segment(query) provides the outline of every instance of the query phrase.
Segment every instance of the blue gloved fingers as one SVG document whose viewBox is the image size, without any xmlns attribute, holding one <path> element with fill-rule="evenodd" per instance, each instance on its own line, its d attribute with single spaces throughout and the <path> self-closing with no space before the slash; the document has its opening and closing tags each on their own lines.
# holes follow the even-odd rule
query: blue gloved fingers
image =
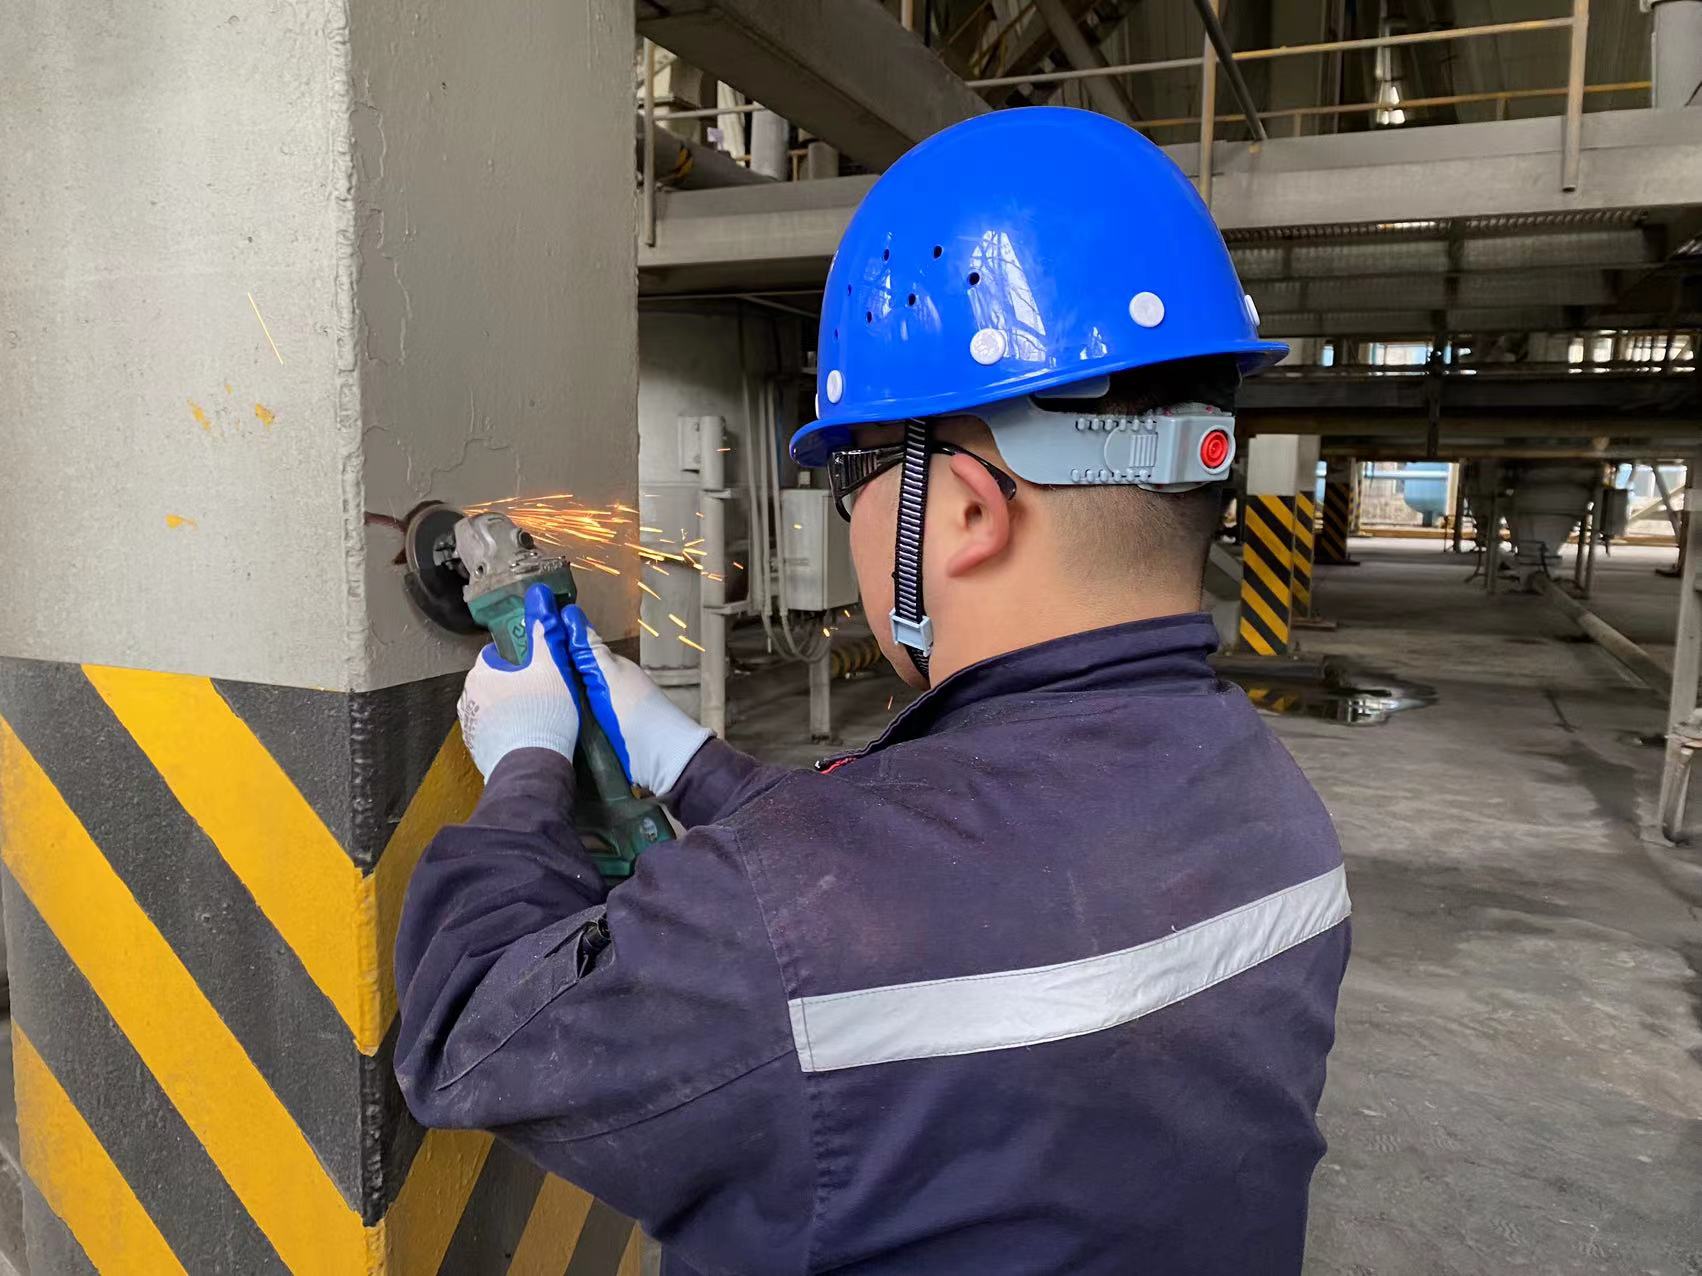
<svg viewBox="0 0 1702 1276">
<path fill-rule="evenodd" d="M 613 701 L 610 687 L 596 654 L 591 625 L 582 608 L 574 603 L 561 610 L 559 620 L 565 629 L 569 657 L 584 689 L 590 709 L 614 749 L 629 780 L 635 780 L 629 751 Z"/>
</svg>

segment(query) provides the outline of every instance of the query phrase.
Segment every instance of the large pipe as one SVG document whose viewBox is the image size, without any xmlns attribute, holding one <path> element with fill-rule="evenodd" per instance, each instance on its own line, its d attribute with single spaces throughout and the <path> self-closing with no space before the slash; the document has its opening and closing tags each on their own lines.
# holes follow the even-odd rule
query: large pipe
<svg viewBox="0 0 1702 1276">
<path fill-rule="evenodd" d="M 1255 140 L 1266 141 L 1266 132 L 1260 120 L 1258 110 L 1241 70 L 1237 65 L 1235 53 L 1219 20 L 1215 0 L 1195 0 L 1195 5 L 1204 23 L 1207 35 L 1241 108 L 1248 126 Z"/>
<path fill-rule="evenodd" d="M 772 180 L 784 180 L 788 174 L 789 163 L 788 146 L 789 127 L 786 120 L 774 111 L 760 110 L 752 116 L 750 148 L 750 166 L 754 172 Z"/>
<path fill-rule="evenodd" d="M 1683 108 L 1696 103 L 1702 93 L 1702 0 L 1645 0 L 1644 7 L 1652 12 L 1651 61 L 1653 88 L 1653 106 L 1658 109 Z"/>
<path fill-rule="evenodd" d="M 697 189 L 743 185 L 771 184 L 772 179 L 742 166 L 726 153 L 716 148 L 684 139 L 656 125 L 651 130 L 655 185 L 676 189 Z M 638 123 L 640 134 L 636 143 L 640 165 L 644 163 L 646 152 L 643 142 L 643 122 L 641 117 Z"/>
<path fill-rule="evenodd" d="M 1565 614 L 1588 636 L 1654 692 L 1664 697 L 1671 695 L 1672 675 L 1653 656 L 1603 620 L 1595 613 L 1565 593 L 1556 582 L 1546 575 L 1538 575 L 1535 580 L 1538 589 L 1554 606 Z"/>
</svg>

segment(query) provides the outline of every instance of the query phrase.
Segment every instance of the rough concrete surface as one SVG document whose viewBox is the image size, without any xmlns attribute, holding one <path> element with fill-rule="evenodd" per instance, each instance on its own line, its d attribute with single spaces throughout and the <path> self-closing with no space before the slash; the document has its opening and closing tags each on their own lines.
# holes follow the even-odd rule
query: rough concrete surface
<svg viewBox="0 0 1702 1276">
<path fill-rule="evenodd" d="M 1662 706 L 1538 597 L 1485 595 L 1463 582 L 1470 565 L 1425 543 L 1354 542 L 1361 567 L 1318 569 L 1318 607 L 1341 628 L 1301 634 L 1307 650 L 1344 654 L 1366 667 L 1437 688 L 1437 702 L 1368 728 L 1286 716 L 1270 719 L 1330 805 L 1347 854 L 1356 936 L 1321 1119 L 1331 1147 L 1315 1178 L 1309 1272 L 1321 1276 L 1505 1273 L 1702 1273 L 1702 913 L 1666 889 L 1638 838 L 1657 786 L 1661 752 L 1636 738 L 1662 729 Z M 784 669 L 733 680 L 733 743 L 801 762 L 828 750 L 808 743 L 803 672 Z M 1670 630 L 1677 585 L 1650 572 L 1673 551 L 1621 551 L 1597 565 L 1598 605 L 1644 639 Z M 885 675 L 834 685 L 838 730 L 849 745 L 872 735 L 910 696 Z"/>
<path fill-rule="evenodd" d="M 345 668 L 344 470 L 359 442 L 338 423 L 336 212 L 332 202 L 336 85 L 325 34 L 337 6 L 322 0 L 252 4 L 6 5 L 0 28 L 8 69 L 0 115 L 0 507 L 8 512 L 8 546 L 0 567 L 0 651 L 15 654 L 338 686 Z"/>
<path fill-rule="evenodd" d="M 133 5 L 5 5 L 0 31 L 9 66 L 0 116 L 0 505 L 12 513 L 0 597 L 28 601 L 0 611 L 0 653 L 175 671 L 274 684 L 362 691 L 465 668 L 473 650 L 424 626 L 402 596 L 396 530 L 364 516 L 399 516 L 427 495 L 461 503 L 571 491 L 590 504 L 637 503 L 631 0 L 412 6 L 391 0 L 269 0 L 219 7 L 167 0 Z M 632 580 L 588 572 L 587 605 L 612 638 L 632 632 Z"/>
<path fill-rule="evenodd" d="M 637 342 L 632 121 L 633 0 L 604 0 L 544 6 L 509 0 L 489 4 L 420 6 L 393 0 L 370 0 L 349 9 L 355 214 L 358 234 L 360 406 L 365 509 L 399 517 L 426 496 L 463 504 L 513 496 L 569 493 L 588 506 L 637 505 Z M 366 690 L 465 669 L 473 650 L 427 626 L 405 600 L 392 558 L 401 543 L 392 528 L 368 526 L 365 553 Z M 636 633 L 635 572 L 619 578 L 586 569 L 576 574 L 592 619 L 612 639 Z"/>
</svg>

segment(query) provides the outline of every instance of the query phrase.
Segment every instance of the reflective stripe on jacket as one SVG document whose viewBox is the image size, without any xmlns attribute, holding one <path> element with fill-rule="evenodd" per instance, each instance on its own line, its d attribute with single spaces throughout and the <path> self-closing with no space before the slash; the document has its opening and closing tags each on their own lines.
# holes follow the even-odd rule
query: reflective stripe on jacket
<svg viewBox="0 0 1702 1276">
<path fill-rule="evenodd" d="M 1187 615 L 1091 632 L 1019 651 L 961 672 L 913 704 L 876 743 L 824 774 L 770 768 L 711 741 L 669 799 L 688 834 L 645 855 L 633 880 L 606 891 L 571 831 L 572 772 L 554 753 L 524 750 L 499 765 L 472 820 L 443 831 L 424 854 L 409 891 L 396 950 L 402 1017 L 395 1066 L 411 1110 L 428 1125 L 494 1128 L 538 1161 L 635 1217 L 664 1245 L 669 1276 L 789 1273 L 1291 1273 L 1301 1268 L 1309 1177 L 1324 1148 L 1315 1121 L 1348 941 L 1348 902 L 1335 834 L 1316 794 L 1239 690 L 1219 682 L 1205 660 L 1217 640 L 1209 619 Z"/>
</svg>

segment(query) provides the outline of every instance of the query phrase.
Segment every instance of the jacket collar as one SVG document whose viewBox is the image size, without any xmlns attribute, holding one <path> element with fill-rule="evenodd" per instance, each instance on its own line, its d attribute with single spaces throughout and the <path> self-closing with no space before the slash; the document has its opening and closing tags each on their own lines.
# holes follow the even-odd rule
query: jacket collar
<svg viewBox="0 0 1702 1276">
<path fill-rule="evenodd" d="M 1219 637 L 1209 615 L 1189 613 L 1134 622 L 1079 633 L 1005 653 L 960 670 L 902 710 L 879 737 L 857 752 L 817 763 L 818 771 L 961 723 L 1009 713 L 1019 700 L 1032 703 L 1036 698 L 1111 690 L 1139 693 L 1204 693 L 1215 689 L 1218 680 L 1207 658 L 1219 647 Z"/>
</svg>

